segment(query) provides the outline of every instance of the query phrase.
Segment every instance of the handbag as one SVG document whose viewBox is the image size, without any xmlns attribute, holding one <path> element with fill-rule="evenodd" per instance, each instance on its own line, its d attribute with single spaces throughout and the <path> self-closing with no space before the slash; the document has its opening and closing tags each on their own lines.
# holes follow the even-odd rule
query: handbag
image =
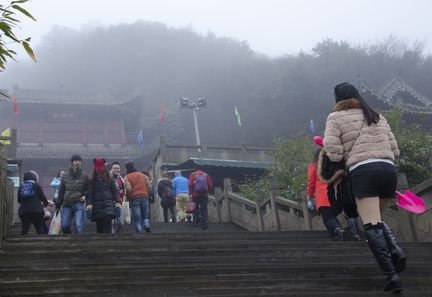
<svg viewBox="0 0 432 297">
<path fill-rule="evenodd" d="M 59 211 L 55 213 L 53 218 L 50 224 L 50 226 L 48 234 L 53 235 L 57 235 L 61 234 L 61 215 L 60 211 Z"/>
<path fill-rule="evenodd" d="M 122 210 L 121 215 L 123 218 L 122 223 L 130 224 L 131 223 L 131 219 L 129 203 L 128 201 L 124 201 L 123 203 L 122 201 Z"/>
<path fill-rule="evenodd" d="M 185 213 L 186 212 L 187 214 L 191 214 L 195 212 L 196 208 L 196 203 L 192 201 L 189 201 L 186 207 Z"/>
</svg>

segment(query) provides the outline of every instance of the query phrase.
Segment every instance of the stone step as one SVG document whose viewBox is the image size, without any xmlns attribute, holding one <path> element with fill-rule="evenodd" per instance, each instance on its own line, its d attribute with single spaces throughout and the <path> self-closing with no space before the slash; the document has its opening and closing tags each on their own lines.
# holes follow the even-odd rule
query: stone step
<svg viewBox="0 0 432 297">
<path fill-rule="evenodd" d="M 197 290 L 204 288 L 208 289 L 213 288 L 217 290 L 221 288 L 233 288 L 254 287 L 260 290 L 264 288 L 277 288 L 277 292 L 309 292 L 319 289 L 322 291 L 361 291 L 365 292 L 382 290 L 383 282 L 383 278 L 372 275 L 368 277 L 359 277 L 329 278 L 324 277 L 318 278 L 309 277 L 307 278 L 277 278 L 270 276 L 267 277 L 252 275 L 247 279 L 231 275 L 231 277 L 204 279 L 189 278 L 185 280 L 178 281 L 174 279 L 166 278 L 154 278 L 149 280 L 140 276 L 130 277 L 126 279 L 106 279 L 101 277 L 97 283 L 93 280 L 60 280 L 33 282 L 26 283 L 22 282 L 10 283 L 2 283 L 2 290 L 3 294 L 22 296 L 30 294 L 40 294 L 53 295 L 66 292 L 107 292 L 112 293 L 119 290 L 140 291 L 144 294 L 149 290 L 160 290 L 177 291 L 182 289 Z M 413 278 L 404 276 L 403 281 L 406 290 L 419 291 L 429 291 L 432 278 L 420 277 Z"/>
<path fill-rule="evenodd" d="M 85 279 L 102 278 L 106 279 L 127 278 L 139 275 L 145 276 L 151 279 L 159 278 L 182 279 L 186 279 L 191 277 L 206 278 L 217 278 L 229 275 L 272 275 L 273 277 L 288 278 L 324 277 L 342 279 L 346 276 L 353 277 L 370 277 L 371 274 L 380 275 L 380 271 L 374 262 L 369 263 L 364 263 L 350 266 L 333 263 L 320 266 L 315 264 L 295 265 L 280 264 L 276 265 L 264 265 L 253 263 L 248 264 L 214 265 L 204 265 L 200 266 L 192 265 L 184 265 L 183 267 L 174 263 L 169 266 L 146 266 L 136 265 L 125 268 L 122 265 L 113 267 L 95 266 L 80 267 L 76 266 L 67 268 L 52 266 L 45 269 L 39 269 L 29 270 L 13 268 L 1 272 L 0 278 L 0 282 L 15 282 L 70 279 Z M 420 277 L 432 277 L 432 265 L 424 265 L 418 264 L 414 265 L 410 264 L 408 268 L 402 275 L 408 274 L 411 278 Z M 121 273 L 118 272 L 121 267 Z"/>
<path fill-rule="evenodd" d="M 275 292 L 278 288 L 253 288 L 222 288 L 216 289 L 212 288 L 208 289 L 202 289 L 194 290 L 182 289 L 167 291 L 169 290 L 147 290 L 145 293 L 145 297 L 215 297 L 225 297 L 229 296 L 248 297 L 278 296 L 295 297 L 373 297 L 394 296 L 413 297 L 432 297 L 432 291 L 411 291 L 404 289 L 403 293 L 399 295 L 393 295 L 390 293 L 384 293 L 380 291 L 362 291 L 358 292 L 354 291 L 336 291 L 324 292 L 318 289 L 312 290 L 312 289 L 308 292 L 285 292 L 279 293 Z M 110 296 L 111 293 L 116 297 L 142 297 L 144 296 L 142 292 L 133 292 L 122 290 L 110 292 L 110 293 L 104 292 L 93 292 L 87 293 L 83 292 L 75 293 L 71 292 L 67 293 L 57 293 L 52 296 L 61 297 L 105 297 Z M 50 296 L 43 293 L 41 294 L 21 295 L 19 296 L 36 297 Z M 2 295 L 2 297 L 18 296 L 17 295 Z"/>
<path fill-rule="evenodd" d="M 92 280 L 88 280 L 70 281 L 70 280 L 46 282 L 46 281 L 26 283 L 10 283 L 2 284 L 2 291 L 9 295 L 22 296 L 30 294 L 42 294 L 55 296 L 60 293 L 71 292 L 77 293 L 82 292 L 104 292 L 112 294 L 116 291 L 139 291 L 147 296 L 146 291 L 159 290 L 166 292 L 173 291 L 173 295 L 183 289 L 194 291 L 204 288 L 207 290 L 213 288 L 213 292 L 222 288 L 226 290 L 228 288 L 249 288 L 254 287 L 261 290 L 269 289 L 271 291 L 280 293 L 287 292 L 308 292 L 319 289 L 322 291 L 362 291 L 364 292 L 382 290 L 383 279 L 373 276 L 367 277 L 356 277 L 354 278 L 346 277 L 342 279 L 328 278 L 293 278 L 289 279 L 269 278 L 255 278 L 245 279 L 232 277 L 228 279 L 207 279 L 201 280 L 192 278 L 180 281 L 165 279 L 152 280 L 148 281 L 139 276 L 131 278 L 118 280 L 106 280 L 101 278 L 97 284 Z M 429 291 L 432 278 L 416 278 L 404 277 L 404 287 L 409 291 Z"/>
<path fill-rule="evenodd" d="M 67 252 L 63 258 L 61 253 L 55 255 L 48 252 L 35 254 L 28 253 L 24 255 L 19 254 L 13 257 L 13 253 L 0 256 L 2 262 L 0 269 L 13 265 L 34 266 L 38 265 L 42 267 L 56 264 L 60 265 L 77 265 L 84 262 L 94 265 L 100 264 L 109 265 L 118 265 L 119 262 L 125 266 L 139 263 L 143 265 L 168 264 L 174 262 L 178 262 L 180 258 L 182 263 L 198 263 L 203 262 L 230 263 L 234 260 L 238 263 L 246 262 L 251 263 L 259 262 L 260 263 L 295 263 L 299 261 L 306 263 L 312 262 L 317 264 L 337 262 L 342 259 L 347 263 L 360 263 L 372 257 L 370 251 L 365 249 L 351 255 L 349 250 L 342 252 L 327 249 L 326 251 L 317 250 L 301 251 L 297 250 L 289 251 L 268 251 L 256 249 L 255 251 L 229 250 L 216 251 L 212 249 L 198 251 L 192 250 L 172 251 L 150 251 L 143 253 L 100 252 L 91 252 L 77 251 L 74 253 Z M 432 263 L 432 256 L 431 252 L 413 253 L 407 250 L 407 256 L 410 262 L 414 264 L 421 263 Z M 146 258 L 143 254 L 152 255 Z"/>
<path fill-rule="evenodd" d="M 44 235 L 33 235 L 21 236 L 16 231 L 6 239 L 6 248 L 0 254 L 0 296 L 60 296 L 101 297 L 122 296 L 126 297 L 145 296 L 172 296 L 176 297 L 197 296 L 350 296 L 383 296 L 384 277 L 381 273 L 368 247 L 366 242 L 333 242 L 325 231 L 249 232 L 230 224 L 214 224 L 206 231 L 188 224 L 173 224 L 155 223 L 151 234 L 135 234 L 131 225 L 116 234 L 103 234 L 87 233 L 81 236 L 71 235 L 50 236 Z M 408 256 L 408 269 L 401 275 L 405 291 L 403 296 L 432 296 L 432 243 L 401 243 Z"/>
</svg>

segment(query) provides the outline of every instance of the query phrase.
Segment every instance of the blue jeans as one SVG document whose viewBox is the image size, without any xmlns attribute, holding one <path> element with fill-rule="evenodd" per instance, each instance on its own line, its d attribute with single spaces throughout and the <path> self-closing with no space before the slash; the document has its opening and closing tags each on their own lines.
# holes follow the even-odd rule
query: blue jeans
<svg viewBox="0 0 432 297">
<path fill-rule="evenodd" d="M 136 233 L 141 233 L 143 230 L 143 224 L 145 229 L 150 227 L 149 212 L 149 201 L 147 197 L 136 197 L 130 202 L 130 206 L 132 211 L 133 224 L 134 223 Z"/>
<path fill-rule="evenodd" d="M 71 232 L 72 219 L 74 218 L 75 229 L 77 234 L 81 235 L 83 233 L 84 219 L 84 202 L 78 202 L 73 205 L 74 206 L 66 207 L 62 207 L 61 214 L 61 227 L 64 234 L 70 234 Z"/>
<path fill-rule="evenodd" d="M 207 209 L 208 201 L 208 196 L 196 196 L 198 197 L 194 197 L 194 201 L 196 204 L 196 208 L 198 213 L 201 218 L 201 224 L 204 225 L 208 225 L 208 207 Z"/>
</svg>

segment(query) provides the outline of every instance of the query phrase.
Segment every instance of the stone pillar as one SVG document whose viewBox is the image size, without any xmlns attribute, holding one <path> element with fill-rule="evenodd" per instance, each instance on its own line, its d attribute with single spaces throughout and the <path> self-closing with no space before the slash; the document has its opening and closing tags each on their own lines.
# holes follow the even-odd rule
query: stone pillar
<svg viewBox="0 0 432 297">
<path fill-rule="evenodd" d="M 281 227 L 279 215 L 277 207 L 275 200 L 276 192 L 277 194 L 276 184 L 274 180 L 270 180 L 271 191 L 270 192 L 270 202 L 272 210 L 272 214 L 275 226 L 278 232 L 279 231 L 281 230 Z"/>
<path fill-rule="evenodd" d="M 223 191 L 226 202 L 227 208 L 228 222 L 232 222 L 231 208 L 230 204 L 230 200 L 228 196 L 228 191 L 232 191 L 231 179 L 229 178 L 225 178 L 223 181 L 224 187 Z"/>
<path fill-rule="evenodd" d="M 418 242 L 417 229 L 415 223 L 414 214 L 405 210 L 399 209 L 398 213 L 400 218 L 397 220 L 398 224 L 398 228 L 400 231 L 405 241 L 414 242 Z M 409 189 L 409 187 L 406 174 L 403 172 L 398 172 L 397 175 L 398 181 L 398 185 L 397 187 L 400 192 L 404 192 L 404 191 Z"/>
<path fill-rule="evenodd" d="M 255 198 L 256 207 L 257 223 L 258 231 L 264 231 L 265 227 L 264 226 L 263 214 L 262 211 L 261 204 L 263 200 L 263 196 L 264 196 L 262 192 L 257 192 Z"/>
<path fill-rule="evenodd" d="M 216 187 L 215 190 L 216 209 L 216 210 L 218 221 L 218 222 L 222 222 L 222 218 L 221 211 L 220 203 L 222 199 L 223 194 L 222 193 L 222 189 L 220 187 Z"/>
<path fill-rule="evenodd" d="M 201 154 L 202 158 L 206 158 L 207 154 L 207 145 L 205 144 L 201 144 Z"/>
</svg>

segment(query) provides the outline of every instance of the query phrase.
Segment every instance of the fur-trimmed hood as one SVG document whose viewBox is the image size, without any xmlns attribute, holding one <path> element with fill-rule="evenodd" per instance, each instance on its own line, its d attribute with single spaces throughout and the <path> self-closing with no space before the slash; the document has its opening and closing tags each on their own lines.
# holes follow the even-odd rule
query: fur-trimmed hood
<svg viewBox="0 0 432 297">
<path fill-rule="evenodd" d="M 348 99 L 337 102 L 334 107 L 333 111 L 339 111 L 351 109 L 355 109 L 360 108 L 361 110 L 361 105 L 359 100 L 354 98 L 350 98 L 352 99 Z"/>
</svg>

